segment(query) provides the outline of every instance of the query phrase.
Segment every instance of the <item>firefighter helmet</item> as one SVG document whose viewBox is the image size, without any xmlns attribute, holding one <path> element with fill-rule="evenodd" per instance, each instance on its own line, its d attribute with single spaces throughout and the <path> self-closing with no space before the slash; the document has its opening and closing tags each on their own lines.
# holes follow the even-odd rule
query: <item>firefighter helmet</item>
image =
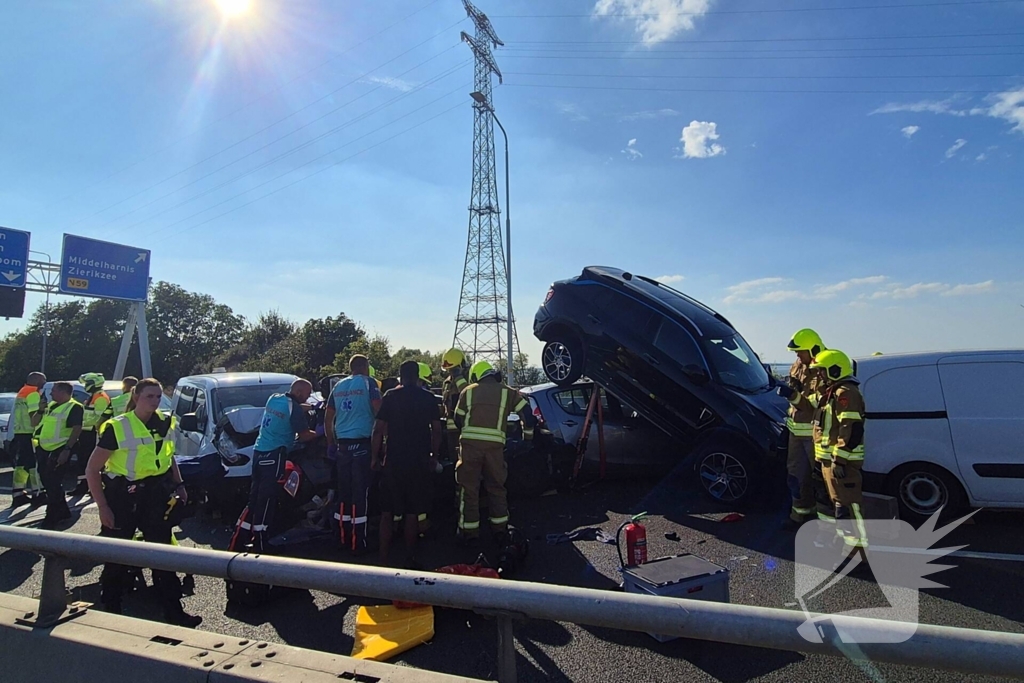
<svg viewBox="0 0 1024 683">
<path fill-rule="evenodd" d="M 813 329 L 805 328 L 796 332 L 791 339 L 788 345 L 789 351 L 809 351 L 813 359 L 826 348 L 825 347 L 819 335 Z"/>
<path fill-rule="evenodd" d="M 451 348 L 443 355 L 442 362 L 442 368 L 447 369 L 453 367 L 462 365 L 465 361 L 465 355 L 459 348 Z"/>
<path fill-rule="evenodd" d="M 470 370 L 469 379 L 469 383 L 477 383 L 486 376 L 495 372 L 493 367 L 488 361 L 479 361 L 474 364 Z"/>
<path fill-rule="evenodd" d="M 832 381 L 837 381 L 848 378 L 853 376 L 854 370 L 851 359 L 842 351 L 830 349 L 823 351 L 816 356 L 810 368 L 821 368 L 826 374 L 828 379 Z"/>
</svg>

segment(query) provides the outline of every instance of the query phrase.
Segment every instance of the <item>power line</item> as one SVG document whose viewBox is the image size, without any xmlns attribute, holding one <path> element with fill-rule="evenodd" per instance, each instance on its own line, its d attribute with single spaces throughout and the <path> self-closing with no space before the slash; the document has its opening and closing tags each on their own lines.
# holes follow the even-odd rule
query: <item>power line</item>
<svg viewBox="0 0 1024 683">
<path fill-rule="evenodd" d="M 654 75 L 571 73 L 525 72 L 504 71 L 505 76 L 515 76 L 562 77 L 574 78 L 581 77 L 643 79 L 647 78 L 666 79 L 696 79 L 707 80 L 730 79 L 742 80 L 746 79 L 757 80 L 813 80 L 818 79 L 831 80 L 855 79 L 860 80 L 911 79 L 993 78 L 1015 78 L 1015 74 L 958 74 L 938 75 L 934 74 L 922 75 L 801 75 L 776 76 L 756 75 Z"/>
<path fill-rule="evenodd" d="M 879 10 L 957 6 L 980 6 L 1021 2 L 1021 0 L 948 0 L 944 1 L 919 3 L 895 3 L 876 5 L 793 8 L 770 8 L 739 10 L 709 10 L 705 12 L 684 11 L 655 13 L 612 13 L 600 14 L 596 13 L 550 14 L 530 14 L 490 15 L 491 18 L 520 19 L 529 18 L 589 18 L 593 17 L 626 18 L 659 18 L 667 15 L 689 17 L 698 17 L 714 15 L 762 14 L 785 13 Z"/>
<path fill-rule="evenodd" d="M 432 0 L 420 8 L 358 42 L 341 52 L 323 61 L 306 71 L 299 74 L 291 79 L 264 92 L 221 117 L 215 120 L 205 124 L 186 134 L 175 138 L 171 143 L 149 153 L 131 164 L 116 171 L 102 179 L 80 190 L 75 191 L 61 199 L 57 204 L 62 204 L 68 199 L 89 190 L 134 167 L 152 157 L 175 146 L 182 141 L 195 135 L 199 132 L 230 118 L 255 103 L 305 77 L 354 50 L 436 4 L 439 0 Z M 434 35 L 440 35 L 466 20 L 465 17 Z"/>
<path fill-rule="evenodd" d="M 241 144 L 246 142 L 284 121 L 295 116 L 313 105 L 362 80 L 371 74 L 402 56 L 402 54 L 365 73 L 308 105 L 205 158 L 139 191 L 132 195 L 93 214 L 90 218 L 137 197 Z M 198 182 L 255 154 L 343 109 L 349 105 L 383 88 L 383 83 L 334 108 L 316 118 L 246 154 L 150 202 L 106 222 L 95 229 L 101 229 L 158 201 Z M 399 78 L 419 68 L 459 46 L 458 43 L 415 65 L 397 76 Z"/>
<path fill-rule="evenodd" d="M 457 104 L 404 130 L 341 160 L 336 161 L 294 181 L 245 203 L 183 230 L 178 233 L 199 227 L 230 213 L 270 196 L 306 180 L 320 173 L 383 144 L 415 129 L 441 116 L 465 105 L 461 101 Z M 472 86 L 472 83 L 467 83 L 424 105 L 345 144 L 309 161 L 298 168 L 306 166 L 334 153 L 391 125 L 454 94 Z M 240 197 L 251 191 L 275 181 L 299 169 L 292 169 L 267 181 L 185 218 L 158 229 L 150 234 L 164 231 L 208 211 Z"/>
<path fill-rule="evenodd" d="M 749 49 L 715 50 L 652 50 L 644 53 L 634 50 L 610 49 L 580 49 L 558 48 L 509 47 L 508 50 L 514 52 L 531 52 L 557 54 L 646 54 L 650 55 L 671 54 L 749 54 L 832 52 L 876 52 L 890 50 L 920 50 L 1001 49 L 1024 48 L 1024 44 L 1015 44 L 914 46 L 855 47 L 839 48 L 817 48 L 813 47 L 801 48 Z"/>
<path fill-rule="evenodd" d="M 918 55 L 904 54 L 880 55 L 821 55 L 791 56 L 701 56 L 647 57 L 591 56 L 574 57 L 570 55 L 534 55 L 506 54 L 504 58 L 529 59 L 573 59 L 631 61 L 716 61 L 720 60 L 733 61 L 766 61 L 799 60 L 807 61 L 831 59 L 902 59 L 925 58 L 966 58 L 981 57 L 1014 56 L 1024 55 L 1024 52 L 980 53 L 940 54 L 922 54 Z"/>
<path fill-rule="evenodd" d="M 901 40 L 955 38 L 995 37 L 1022 36 L 1024 32 L 995 32 L 993 33 L 967 33 L 889 36 L 853 36 L 805 38 L 795 37 L 768 38 L 728 39 L 694 39 L 658 41 L 658 44 L 713 44 L 736 43 L 793 42 L 826 42 L 882 40 Z M 651 44 L 644 41 L 563 41 L 541 40 L 518 40 L 507 43 L 506 50 L 516 45 L 541 44 L 587 45 L 597 44 L 647 45 Z"/>
<path fill-rule="evenodd" d="M 717 93 L 819 94 L 921 94 L 938 95 L 967 94 L 990 94 L 989 90 L 962 90 L 958 89 L 954 91 L 944 90 L 832 90 L 810 89 L 791 89 L 787 90 L 769 89 L 726 88 L 718 89 L 692 88 L 673 88 L 598 86 L 590 86 L 578 85 L 513 83 L 505 82 L 505 87 L 520 87 L 560 89 L 656 92 Z"/>
<path fill-rule="evenodd" d="M 450 75 L 469 63 L 468 59 L 418 86 L 412 90 L 401 94 L 303 143 L 290 148 L 273 158 L 254 168 L 226 180 L 215 186 L 198 193 L 171 206 L 161 210 L 145 219 L 119 229 L 118 233 L 125 232 L 172 211 L 268 167 L 285 158 L 307 147 L 373 115 L 385 109 L 393 104 L 422 90 Z M 183 189 L 222 170 L 218 169 L 189 184 L 171 192 L 156 200 L 150 204 L 170 196 Z"/>
</svg>

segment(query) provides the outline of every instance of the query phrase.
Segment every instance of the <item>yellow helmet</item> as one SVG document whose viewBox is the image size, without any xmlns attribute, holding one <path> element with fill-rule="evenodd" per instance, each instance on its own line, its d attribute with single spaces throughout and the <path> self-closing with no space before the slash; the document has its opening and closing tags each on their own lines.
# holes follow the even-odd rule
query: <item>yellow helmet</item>
<svg viewBox="0 0 1024 683">
<path fill-rule="evenodd" d="M 423 362 L 418 362 L 419 372 L 419 376 L 420 380 L 429 383 L 432 381 L 432 371 L 429 365 Z"/>
<path fill-rule="evenodd" d="M 796 332 L 791 339 L 788 345 L 789 351 L 806 351 L 810 352 L 812 357 L 816 357 L 820 353 L 826 348 L 823 343 L 819 335 L 813 330 L 809 328 L 805 328 Z"/>
<path fill-rule="evenodd" d="M 828 379 L 832 381 L 837 381 L 848 378 L 853 376 L 854 372 L 852 361 L 844 352 L 831 349 L 820 352 L 814 359 L 810 367 L 823 369 Z"/>
<path fill-rule="evenodd" d="M 102 388 L 106 378 L 100 373 L 91 372 L 83 374 L 79 378 L 79 382 L 81 382 L 86 392 L 92 393 Z"/>
<path fill-rule="evenodd" d="M 447 369 L 451 367 L 462 365 L 465 361 L 465 355 L 460 349 L 452 348 L 445 352 L 442 359 L 442 368 Z"/>
<path fill-rule="evenodd" d="M 368 368 L 368 374 L 371 378 L 375 378 L 376 380 L 376 372 L 375 368 L 371 365 L 369 365 Z"/>
<path fill-rule="evenodd" d="M 493 371 L 493 367 L 489 362 L 481 360 L 474 364 L 470 370 L 469 377 L 469 383 L 477 383 L 487 374 Z"/>
</svg>

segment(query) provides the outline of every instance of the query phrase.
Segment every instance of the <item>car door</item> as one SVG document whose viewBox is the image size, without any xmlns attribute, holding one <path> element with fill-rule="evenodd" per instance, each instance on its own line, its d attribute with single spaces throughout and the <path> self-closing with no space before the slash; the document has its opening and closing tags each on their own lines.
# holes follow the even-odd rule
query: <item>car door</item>
<svg viewBox="0 0 1024 683">
<path fill-rule="evenodd" d="M 558 411 L 557 424 L 548 427 L 556 427 L 562 441 L 568 445 L 575 446 L 581 436 L 594 385 L 590 383 L 582 383 L 567 389 L 552 389 L 551 401 Z M 623 418 L 620 402 L 599 388 L 603 420 L 606 462 L 623 465 L 628 459 L 623 424 Z M 600 458 L 600 444 L 598 436 L 598 416 L 595 411 L 589 433 L 589 437 L 585 459 L 598 462 Z"/>
<path fill-rule="evenodd" d="M 187 432 L 181 428 L 181 420 L 184 415 L 194 412 L 196 387 L 188 384 L 179 384 L 175 391 L 173 406 L 177 424 L 174 438 L 175 452 L 177 456 L 190 457 L 198 454 L 198 439 L 200 435 L 195 432 Z"/>
<path fill-rule="evenodd" d="M 943 358 L 938 364 L 955 454 L 964 482 L 975 500 L 982 504 L 1019 506 L 1024 503 L 1024 409 L 1021 397 L 1024 384 L 1024 362 L 997 356 L 963 356 Z"/>
<path fill-rule="evenodd" d="M 696 388 L 686 376 L 686 369 L 697 369 L 709 373 L 701 351 L 689 331 L 673 319 L 659 314 L 656 320 L 653 334 L 652 365 L 656 372 L 652 372 L 647 380 L 663 417 L 672 422 L 677 432 L 691 438 L 716 419 L 704 400 L 695 393 Z"/>
</svg>

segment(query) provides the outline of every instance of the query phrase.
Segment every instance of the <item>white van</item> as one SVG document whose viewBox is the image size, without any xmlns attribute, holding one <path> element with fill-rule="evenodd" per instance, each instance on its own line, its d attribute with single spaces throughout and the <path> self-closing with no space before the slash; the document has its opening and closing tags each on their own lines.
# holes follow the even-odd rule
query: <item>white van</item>
<svg viewBox="0 0 1024 683">
<path fill-rule="evenodd" d="M 856 360 L 856 376 L 860 381 L 867 408 L 865 428 L 865 488 L 897 497 L 903 519 L 919 522 L 944 506 L 949 514 L 966 507 L 1024 508 L 1024 350 L 923 353 L 875 356 Z"/>
</svg>

